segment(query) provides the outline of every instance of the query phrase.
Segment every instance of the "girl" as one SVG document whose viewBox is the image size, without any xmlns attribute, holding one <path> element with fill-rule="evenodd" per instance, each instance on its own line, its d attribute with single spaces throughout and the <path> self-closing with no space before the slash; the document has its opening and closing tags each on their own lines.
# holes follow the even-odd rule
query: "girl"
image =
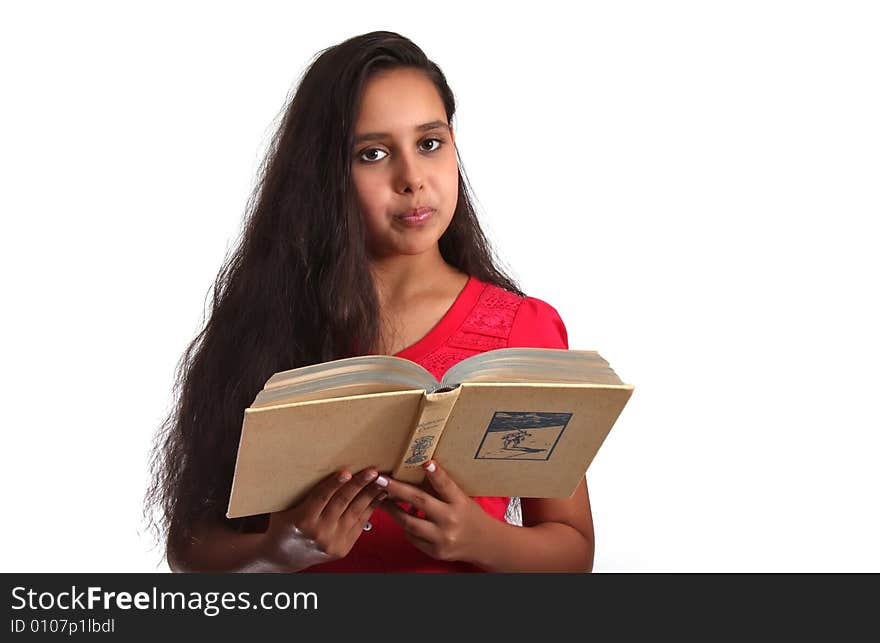
<svg viewBox="0 0 880 643">
<path fill-rule="evenodd" d="M 568 348 L 566 330 L 555 309 L 538 299 L 527 297 L 497 265 L 476 218 L 455 150 L 453 95 L 441 70 L 411 41 L 393 32 L 379 31 L 356 37 L 323 51 L 303 77 L 271 144 L 240 244 L 217 276 L 210 319 L 182 356 L 176 379 L 177 404 L 163 425 L 152 459 L 154 480 L 147 494 L 147 506 L 160 505 L 168 563 L 173 571 L 385 571 L 405 572 L 502 571 L 591 571 L 594 550 L 591 512 L 585 480 L 570 499 L 521 499 L 522 527 L 505 521 L 509 498 L 467 497 L 437 461 L 427 462 L 427 483 L 420 488 L 394 480 L 373 469 L 338 472 L 319 483 L 303 501 L 287 510 L 249 519 L 224 519 L 244 410 L 273 372 L 360 354 L 391 354 L 420 363 L 439 379 L 449 367 L 468 356 L 503 346 Z"/>
</svg>

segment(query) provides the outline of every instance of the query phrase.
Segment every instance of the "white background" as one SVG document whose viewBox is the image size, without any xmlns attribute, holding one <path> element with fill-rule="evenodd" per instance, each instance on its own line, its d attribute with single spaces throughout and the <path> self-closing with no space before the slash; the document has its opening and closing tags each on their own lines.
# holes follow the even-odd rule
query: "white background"
<svg viewBox="0 0 880 643">
<path fill-rule="evenodd" d="M 596 571 L 880 571 L 878 351 L 878 216 L 880 212 L 880 24 L 876 2 L 754 2 L 475 3 L 318 3 L 324 9 L 304 11 L 300 3 L 33 3 L 0 9 L 0 155 L 2 238 L 3 527 L 0 567 L 3 571 L 166 571 L 140 517 L 151 440 L 170 404 L 173 371 L 183 349 L 201 327 L 206 295 L 227 251 L 235 243 L 250 190 L 276 116 L 300 74 L 318 51 L 357 34 L 384 28 L 412 38 L 444 70 L 458 100 L 457 142 L 487 232 L 525 291 L 556 306 L 568 326 L 571 347 L 598 350 L 636 391 L 588 473 L 596 532 Z"/>
</svg>

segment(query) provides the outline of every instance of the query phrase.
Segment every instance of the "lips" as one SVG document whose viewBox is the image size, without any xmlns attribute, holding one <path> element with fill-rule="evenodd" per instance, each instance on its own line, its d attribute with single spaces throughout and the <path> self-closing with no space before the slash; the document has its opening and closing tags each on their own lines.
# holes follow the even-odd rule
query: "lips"
<svg viewBox="0 0 880 643">
<path fill-rule="evenodd" d="M 434 211 L 434 209 L 430 207 L 424 207 L 415 208 L 407 211 L 399 215 L 397 215 L 401 218 L 416 218 L 430 213 Z"/>
</svg>

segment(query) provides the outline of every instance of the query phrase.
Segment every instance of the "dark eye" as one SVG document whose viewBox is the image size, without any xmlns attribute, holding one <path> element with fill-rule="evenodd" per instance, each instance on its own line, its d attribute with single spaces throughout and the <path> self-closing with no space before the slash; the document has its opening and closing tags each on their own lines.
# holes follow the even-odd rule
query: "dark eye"
<svg viewBox="0 0 880 643">
<path fill-rule="evenodd" d="M 370 148 L 365 150 L 360 154 L 359 159 L 369 163 L 375 162 L 382 159 L 381 158 L 375 159 L 377 158 L 364 158 L 369 154 L 376 152 L 380 153 L 385 154 L 385 152 L 378 148 Z"/>
<path fill-rule="evenodd" d="M 376 153 L 388 155 L 385 151 L 378 148 L 367 148 L 358 156 L 359 160 L 368 163 L 374 163 L 380 161 L 383 157 L 376 158 L 375 155 L 371 158 L 367 156 Z M 436 152 L 444 143 L 443 139 L 435 138 L 429 138 L 422 141 L 422 145 L 429 142 L 433 142 L 437 144 L 424 151 L 431 152 Z"/>
<path fill-rule="evenodd" d="M 437 145 L 429 150 L 427 151 L 435 151 L 441 147 L 443 143 L 443 139 L 433 138 L 429 138 L 431 139 L 427 139 L 423 142 L 428 142 L 433 141 L 437 143 Z"/>
</svg>

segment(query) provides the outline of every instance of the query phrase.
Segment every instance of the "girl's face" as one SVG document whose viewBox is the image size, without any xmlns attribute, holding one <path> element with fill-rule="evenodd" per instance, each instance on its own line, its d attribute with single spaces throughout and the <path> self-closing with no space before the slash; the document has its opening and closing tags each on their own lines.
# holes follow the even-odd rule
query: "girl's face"
<svg viewBox="0 0 880 643">
<path fill-rule="evenodd" d="M 352 177 L 366 228 L 369 253 L 375 258 L 397 255 L 416 255 L 435 248 L 438 241 L 449 225 L 457 204 L 458 186 L 458 169 L 452 129 L 447 123 L 443 103 L 434 85 L 422 72 L 410 68 L 380 71 L 366 83 L 354 131 L 355 139 L 352 155 Z M 422 221 L 403 218 L 412 208 L 431 208 L 432 212 Z"/>
</svg>

